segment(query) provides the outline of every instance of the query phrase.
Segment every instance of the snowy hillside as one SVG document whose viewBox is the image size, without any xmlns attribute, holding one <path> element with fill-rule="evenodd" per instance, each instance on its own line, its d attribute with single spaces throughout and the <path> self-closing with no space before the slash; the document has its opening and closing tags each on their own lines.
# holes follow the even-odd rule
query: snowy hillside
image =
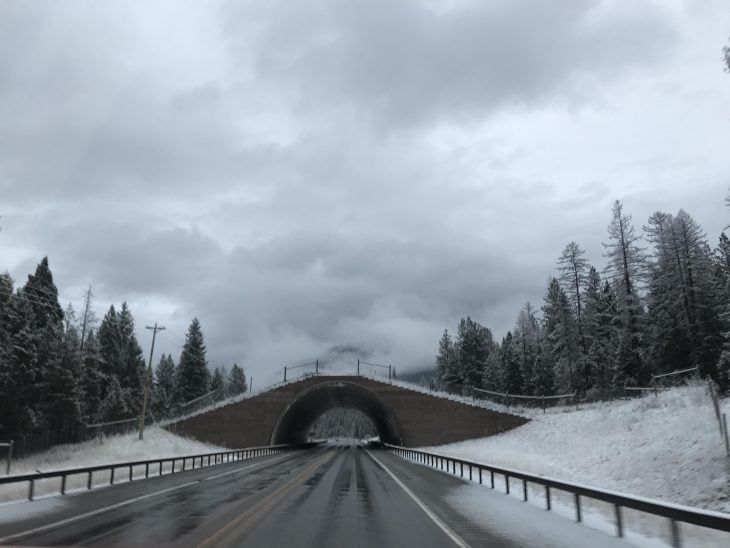
<svg viewBox="0 0 730 548">
<path fill-rule="evenodd" d="M 725 455 L 725 450 L 711 401 L 704 386 L 694 385 L 630 401 L 618 401 L 544 413 L 535 412 L 530 423 L 502 435 L 430 448 L 434 452 L 516 469 L 584 484 L 712 510 L 730 512 L 729 461 Z M 722 401 L 722 410 L 730 414 L 730 399 Z"/>
<path fill-rule="evenodd" d="M 222 448 L 175 435 L 157 426 L 153 426 L 145 430 L 144 440 L 139 441 L 137 432 L 97 439 L 78 444 L 60 445 L 49 450 L 12 462 L 11 475 L 18 475 L 36 472 L 45 472 L 113 463 L 206 453 L 225 450 Z M 23 484 L 0 486 L 0 501 L 16 500 L 25 496 L 27 487 Z M 49 482 L 48 486 L 41 482 L 39 495 L 46 491 L 53 493 L 57 492 L 57 482 Z M 105 481 L 106 476 L 99 472 L 96 477 L 101 481 Z M 74 478 L 78 484 L 83 483 L 83 478 Z"/>
</svg>

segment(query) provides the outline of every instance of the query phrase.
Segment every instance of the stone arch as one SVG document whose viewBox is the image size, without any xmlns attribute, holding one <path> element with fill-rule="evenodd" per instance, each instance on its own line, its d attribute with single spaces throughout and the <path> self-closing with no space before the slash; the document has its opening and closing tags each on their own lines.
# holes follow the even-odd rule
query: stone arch
<svg viewBox="0 0 730 548">
<path fill-rule="evenodd" d="M 394 444 L 401 444 L 402 438 L 401 430 L 395 415 L 386 405 L 380 396 L 370 389 L 356 383 L 337 380 L 325 382 L 311 387 L 298 394 L 288 406 L 278 419 L 271 436 L 271 444 L 298 443 L 305 443 L 310 428 L 319 417 L 327 411 L 338 407 L 356 409 L 368 417 L 374 424 L 382 441 Z"/>
</svg>

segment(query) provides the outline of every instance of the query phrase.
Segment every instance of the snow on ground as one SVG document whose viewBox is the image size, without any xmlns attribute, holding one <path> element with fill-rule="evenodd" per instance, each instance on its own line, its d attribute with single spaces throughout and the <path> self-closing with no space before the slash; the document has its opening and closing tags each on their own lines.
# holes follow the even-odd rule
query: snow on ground
<svg viewBox="0 0 730 548">
<path fill-rule="evenodd" d="M 616 491 L 723 512 L 730 512 L 730 460 L 726 457 L 724 445 L 711 401 L 704 385 L 696 384 L 637 399 L 571 407 L 546 413 L 531 410 L 531 423 L 499 435 L 425 449 L 438 453 Z M 730 398 L 721 401 L 721 411 L 730 414 Z M 603 513 L 612 524 L 611 508 L 605 508 Z M 651 528 L 641 526 L 642 533 L 651 533 Z"/>
<path fill-rule="evenodd" d="M 693 385 L 638 399 L 595 404 L 578 410 L 574 407 L 565 408 L 562 412 L 534 413 L 529 424 L 499 435 L 431 448 L 435 452 L 589 485 L 712 510 L 730 512 L 729 466 L 712 403 L 703 386 Z M 730 399 L 722 402 L 724 412 L 730 413 Z"/>
<path fill-rule="evenodd" d="M 138 432 L 100 438 L 77 444 L 59 445 L 47 451 L 14 461 L 11 468 L 11 475 L 17 475 L 87 467 L 98 465 L 209 453 L 226 449 L 175 435 L 157 426 L 151 426 L 145 430 L 144 440 L 138 440 Z M 27 483 L 0 485 L 0 501 L 16 500 L 27 496 Z M 58 479 L 37 481 L 36 493 L 40 495 L 58 492 Z M 69 490 L 85 486 L 85 477 L 75 476 L 69 479 Z M 106 483 L 109 477 L 108 473 L 98 472 L 94 474 L 94 485 Z M 145 472 L 142 466 L 140 470 L 134 470 L 135 475 Z"/>
</svg>

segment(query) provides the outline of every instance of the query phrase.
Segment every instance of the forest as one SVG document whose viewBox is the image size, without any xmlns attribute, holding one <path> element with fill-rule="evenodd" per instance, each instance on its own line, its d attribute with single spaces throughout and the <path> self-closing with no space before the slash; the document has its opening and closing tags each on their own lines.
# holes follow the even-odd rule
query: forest
<svg viewBox="0 0 730 548">
<path fill-rule="evenodd" d="M 62 310 L 47 257 L 43 259 L 22 287 L 14 288 L 14 282 L 8 273 L 0 274 L 0 418 L 0 439 L 42 439 L 45 445 L 78 441 L 82 426 L 134 418 L 140 415 L 147 365 L 135 333 L 135 321 L 127 304 L 123 302 L 118 309 L 111 305 L 98 326 L 92 310 L 93 292 L 87 291 L 79 318 L 71 305 Z M 206 356 L 206 347 L 200 322 L 195 317 L 190 324 L 177 364 L 170 354 L 162 355 L 154 369 L 147 416 L 158 419 L 175 414 L 188 402 L 207 394 L 214 400 L 247 391 L 247 384 L 243 369 L 234 363 L 229 373 L 223 368 L 216 368 L 211 375 Z"/>
<path fill-rule="evenodd" d="M 503 393 L 542 396 L 579 393 L 588 398 L 610 397 L 625 386 L 647 386 L 655 374 L 697 367 L 702 378 L 711 377 L 724 392 L 729 389 L 730 348 L 730 241 L 723 231 L 713 249 L 699 224 L 685 211 L 679 210 L 676 215 L 658 211 L 652 214 L 639 233 L 620 201 L 614 201 L 604 249 L 605 267 L 600 270 L 586 259 L 584 250 L 574 240 L 566 244 L 557 261 L 557 270 L 548 282 L 541 308 L 526 303 L 518 313 L 514 328 L 498 342 L 489 329 L 469 317 L 460 320 L 454 337 L 446 329 L 440 339 L 435 363 L 437 378 L 446 389 L 480 388 Z"/>
</svg>

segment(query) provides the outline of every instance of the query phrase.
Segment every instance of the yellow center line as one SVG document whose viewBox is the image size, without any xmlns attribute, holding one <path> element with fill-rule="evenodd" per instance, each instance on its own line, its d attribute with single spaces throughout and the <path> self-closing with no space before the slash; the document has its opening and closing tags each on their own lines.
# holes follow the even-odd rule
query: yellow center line
<svg viewBox="0 0 730 548">
<path fill-rule="evenodd" d="M 264 497 L 253 506 L 239 515 L 211 536 L 201 542 L 197 548 L 205 548 L 213 546 L 225 546 L 235 544 L 237 540 L 243 537 L 249 532 L 281 502 L 289 494 L 319 468 L 335 456 L 336 452 L 329 451 L 324 455 L 315 461 L 295 477 Z"/>
</svg>

